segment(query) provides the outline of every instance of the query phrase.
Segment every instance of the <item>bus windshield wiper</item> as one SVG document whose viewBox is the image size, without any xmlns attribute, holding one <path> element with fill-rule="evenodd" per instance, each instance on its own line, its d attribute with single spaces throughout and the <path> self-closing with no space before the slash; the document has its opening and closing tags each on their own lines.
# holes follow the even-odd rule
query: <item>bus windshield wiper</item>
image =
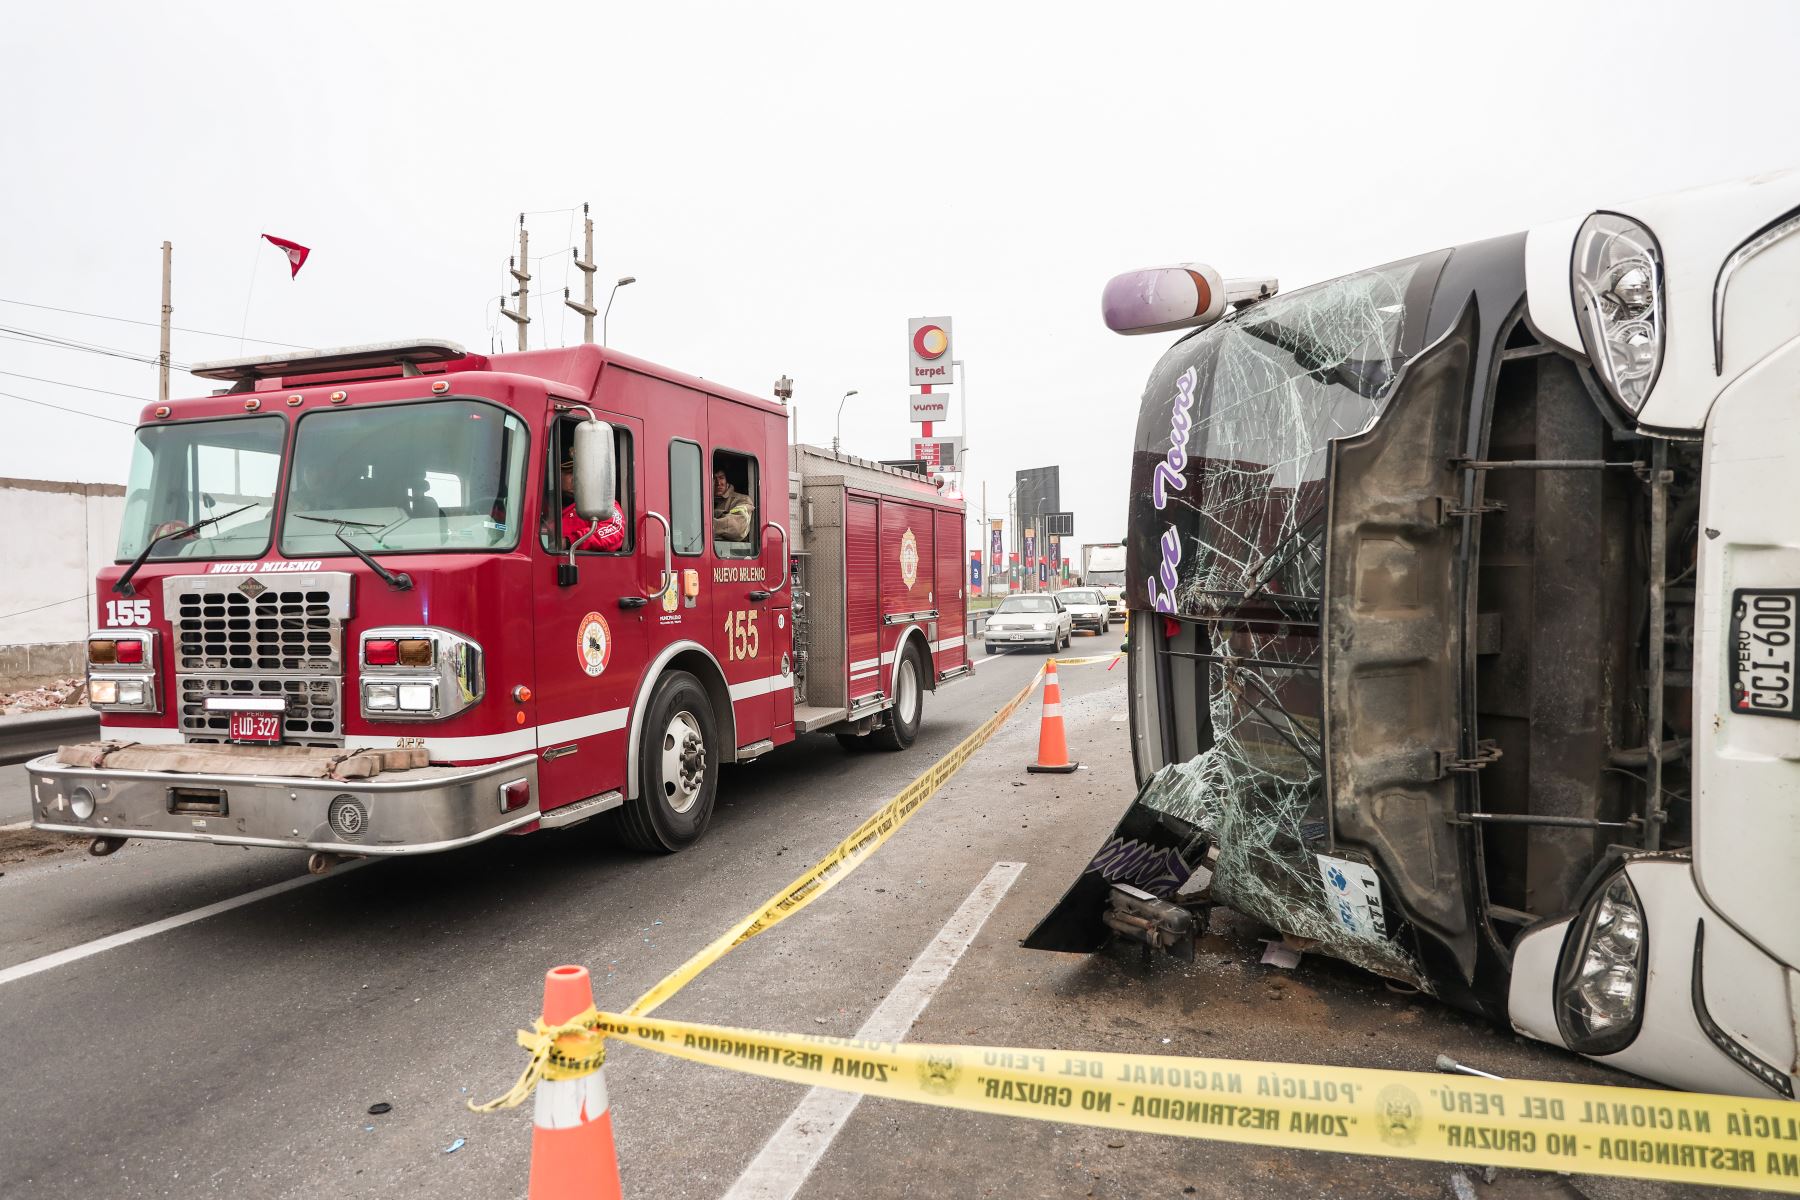
<svg viewBox="0 0 1800 1200">
<path fill-rule="evenodd" d="M 182 528 L 152 538 L 117 581 L 112 584 L 111 591 L 129 597 L 136 593 L 131 581 L 135 574 L 147 560 L 155 547 L 164 541 L 188 535 L 215 523 L 257 506 L 260 502 L 252 502 L 223 514 L 212 516 Z"/>
<path fill-rule="evenodd" d="M 367 552 L 350 541 L 345 532 L 345 526 L 377 530 L 384 528 L 380 525 L 338 518 L 295 513 L 296 518 L 336 526 L 335 536 L 346 548 L 374 571 L 391 589 L 402 591 L 413 588 L 413 578 L 406 572 L 392 572 L 380 564 Z"/>
</svg>

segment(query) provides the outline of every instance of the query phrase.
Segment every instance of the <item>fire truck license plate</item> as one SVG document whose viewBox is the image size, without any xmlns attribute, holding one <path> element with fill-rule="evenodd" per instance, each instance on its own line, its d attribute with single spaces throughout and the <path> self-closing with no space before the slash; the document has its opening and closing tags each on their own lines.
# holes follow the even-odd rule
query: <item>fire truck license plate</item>
<svg viewBox="0 0 1800 1200">
<path fill-rule="evenodd" d="M 230 717 L 229 736 L 233 742 L 279 743 L 281 739 L 281 714 L 260 712 L 233 712 Z"/>
<path fill-rule="evenodd" d="M 1736 589 L 1733 594 L 1733 618 L 1731 632 L 1730 703 L 1736 713 L 1800 719 L 1795 703 L 1800 690 L 1796 688 L 1796 636 L 1800 618 L 1800 590 Z"/>
</svg>

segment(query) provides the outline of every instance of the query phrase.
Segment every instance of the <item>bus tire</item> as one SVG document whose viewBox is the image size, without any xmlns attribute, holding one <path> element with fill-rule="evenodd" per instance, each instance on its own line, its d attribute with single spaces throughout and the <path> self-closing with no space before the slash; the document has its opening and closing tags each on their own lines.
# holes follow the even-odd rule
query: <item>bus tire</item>
<svg viewBox="0 0 1800 1200">
<path fill-rule="evenodd" d="M 716 719 L 706 690 L 692 674 L 673 670 L 660 677 L 646 707 L 638 745 L 640 793 L 614 812 L 614 828 L 622 840 L 633 848 L 650 852 L 674 853 L 697 841 L 708 827 L 714 808 L 720 760 Z"/>
<path fill-rule="evenodd" d="M 872 736 L 876 745 L 885 750 L 899 751 L 910 747 L 916 739 L 921 724 L 925 675 L 924 658 L 915 644 L 910 644 L 895 662 L 893 680 L 894 702 L 884 726 Z"/>
</svg>

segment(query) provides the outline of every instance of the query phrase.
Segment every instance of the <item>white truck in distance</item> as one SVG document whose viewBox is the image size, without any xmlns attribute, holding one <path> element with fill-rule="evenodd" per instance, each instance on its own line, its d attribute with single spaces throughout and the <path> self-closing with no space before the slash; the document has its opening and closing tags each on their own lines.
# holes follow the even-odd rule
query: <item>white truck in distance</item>
<svg viewBox="0 0 1800 1200">
<path fill-rule="evenodd" d="M 1125 609 L 1124 590 L 1126 562 L 1126 550 L 1123 543 L 1083 544 L 1081 556 L 1081 581 L 1084 586 L 1099 588 L 1105 596 L 1113 617 L 1123 618 Z"/>
</svg>

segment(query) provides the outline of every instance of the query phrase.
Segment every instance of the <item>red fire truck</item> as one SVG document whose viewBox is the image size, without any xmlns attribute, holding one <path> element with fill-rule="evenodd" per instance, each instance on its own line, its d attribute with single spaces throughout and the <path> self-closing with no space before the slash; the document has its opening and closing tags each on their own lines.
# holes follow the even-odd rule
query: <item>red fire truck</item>
<svg viewBox="0 0 1800 1200">
<path fill-rule="evenodd" d="M 91 704 L 102 712 L 101 738 L 31 762 L 34 827 L 93 839 L 94 853 L 109 853 L 131 837 L 311 849 L 316 871 L 346 856 L 418 854 L 606 815 L 626 843 L 673 852 L 702 836 L 713 810 L 720 763 L 748 761 L 809 731 L 833 732 L 849 746 L 908 747 L 921 722 L 924 692 L 971 670 L 964 643 L 965 514 L 919 475 L 789 442 L 786 406 L 595 346 L 482 356 L 445 341 L 419 341 L 206 364 L 193 373 L 226 384 L 211 396 L 145 408 L 131 465 L 117 564 L 101 571 L 88 657 Z"/>
</svg>

